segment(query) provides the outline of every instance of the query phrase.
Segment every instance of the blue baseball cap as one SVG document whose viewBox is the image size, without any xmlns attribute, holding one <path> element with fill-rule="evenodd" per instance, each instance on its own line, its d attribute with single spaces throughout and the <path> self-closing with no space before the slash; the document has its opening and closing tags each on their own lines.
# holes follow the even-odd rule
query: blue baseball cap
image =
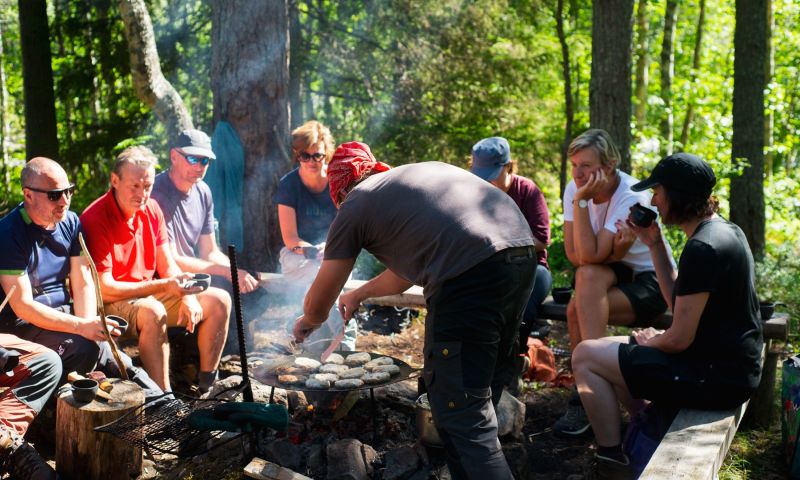
<svg viewBox="0 0 800 480">
<path fill-rule="evenodd" d="M 472 149 L 472 164 L 470 172 L 487 181 L 494 180 L 500 173 L 503 167 L 511 162 L 509 142 L 504 137 L 490 137 L 481 140 L 474 145 Z"/>
</svg>

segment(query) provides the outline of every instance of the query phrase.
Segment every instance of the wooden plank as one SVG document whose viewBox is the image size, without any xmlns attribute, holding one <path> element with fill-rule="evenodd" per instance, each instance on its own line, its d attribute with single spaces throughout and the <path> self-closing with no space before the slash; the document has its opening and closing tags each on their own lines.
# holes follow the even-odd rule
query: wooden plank
<svg viewBox="0 0 800 480">
<path fill-rule="evenodd" d="M 243 469 L 246 476 L 260 480 L 312 480 L 310 478 L 278 465 L 256 457 L 254 457 L 248 465 Z"/>
<path fill-rule="evenodd" d="M 679 413 L 642 474 L 639 478 L 663 480 L 671 479 L 708 480 L 714 479 L 722 464 L 747 406 L 747 402 L 734 409 L 721 411 L 711 411 L 688 409 L 683 409 Z"/>
</svg>

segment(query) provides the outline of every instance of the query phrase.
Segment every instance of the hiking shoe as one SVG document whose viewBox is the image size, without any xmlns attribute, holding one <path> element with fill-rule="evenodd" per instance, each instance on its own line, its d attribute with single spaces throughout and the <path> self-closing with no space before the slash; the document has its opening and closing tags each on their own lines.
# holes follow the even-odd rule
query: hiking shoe
<svg viewBox="0 0 800 480">
<path fill-rule="evenodd" d="M 589 480 L 631 480 L 635 478 L 634 472 L 631 464 L 628 458 L 625 458 L 626 463 L 599 455 L 596 455 L 591 469 L 585 478 Z"/>
<path fill-rule="evenodd" d="M 563 416 L 554 423 L 553 428 L 555 433 L 568 436 L 577 436 L 586 432 L 591 426 L 585 411 L 582 405 L 576 405 L 568 404 L 567 409 Z"/>
<path fill-rule="evenodd" d="M 8 473 L 11 478 L 38 480 L 53 480 L 58 478 L 57 474 L 38 453 L 32 445 L 16 434 L 4 428 L 0 428 L 0 474 L 4 473 Z"/>
</svg>

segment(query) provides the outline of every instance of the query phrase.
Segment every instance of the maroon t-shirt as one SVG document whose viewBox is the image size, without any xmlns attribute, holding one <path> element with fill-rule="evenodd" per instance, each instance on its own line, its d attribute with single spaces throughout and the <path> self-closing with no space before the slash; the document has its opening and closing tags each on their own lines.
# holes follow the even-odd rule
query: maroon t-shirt
<svg viewBox="0 0 800 480">
<path fill-rule="evenodd" d="M 550 220 L 549 211 L 543 193 L 533 181 L 528 178 L 513 174 L 511 185 L 507 193 L 514 201 L 518 206 L 530 227 L 532 233 L 535 238 L 544 243 L 548 244 L 550 240 Z M 547 259 L 547 250 L 537 252 L 538 263 L 548 268 Z"/>
</svg>

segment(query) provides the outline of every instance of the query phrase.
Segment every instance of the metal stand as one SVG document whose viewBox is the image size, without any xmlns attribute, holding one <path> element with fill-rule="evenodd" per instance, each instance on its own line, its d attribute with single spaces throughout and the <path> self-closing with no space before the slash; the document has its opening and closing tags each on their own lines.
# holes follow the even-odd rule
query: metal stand
<svg viewBox="0 0 800 480">
<path fill-rule="evenodd" d="M 254 398 L 249 376 L 244 329 L 241 307 L 241 302 L 238 278 L 238 270 L 236 258 L 236 250 L 234 244 L 228 245 L 228 254 L 230 261 L 232 289 L 239 347 L 241 368 L 242 372 L 243 397 L 245 402 L 253 402 Z"/>
</svg>

